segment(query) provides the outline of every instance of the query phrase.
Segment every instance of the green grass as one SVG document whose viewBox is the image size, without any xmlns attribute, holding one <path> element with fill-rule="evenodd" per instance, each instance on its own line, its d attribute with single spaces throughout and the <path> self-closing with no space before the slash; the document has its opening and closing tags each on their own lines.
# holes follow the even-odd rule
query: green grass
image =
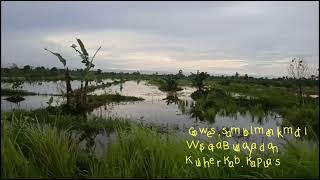
<svg viewBox="0 0 320 180">
<path fill-rule="evenodd" d="M 148 82 L 148 83 L 152 85 L 158 86 L 159 90 L 167 92 L 168 91 L 179 91 L 183 90 L 180 86 L 179 82 L 181 82 L 181 81 L 177 80 L 177 84 L 173 85 L 171 85 L 167 84 L 165 80 L 163 79 L 153 78 L 146 81 Z M 182 81 L 182 83 L 183 82 L 185 81 Z"/>
<path fill-rule="evenodd" d="M 282 116 L 284 120 L 283 125 L 291 125 L 295 127 L 308 127 L 308 129 L 318 134 L 319 130 L 319 102 L 318 98 L 303 97 L 304 104 L 299 105 L 299 97 L 288 92 L 287 92 L 285 88 L 275 87 L 263 89 L 259 85 L 255 86 L 250 86 L 235 84 L 236 85 L 220 86 L 214 85 L 210 86 L 209 90 L 202 93 L 197 93 L 197 91 L 191 95 L 196 101 L 195 106 L 191 108 L 191 115 L 197 117 L 201 120 L 207 120 L 214 121 L 216 115 L 236 115 L 239 111 L 241 114 L 248 112 L 252 115 L 260 117 L 264 117 L 271 112 L 275 112 Z M 242 96 L 238 97 L 234 97 L 230 94 L 234 92 L 240 93 Z M 248 100 L 245 96 L 251 97 Z"/>
<path fill-rule="evenodd" d="M 189 178 L 277 178 L 315 178 L 319 177 L 319 157 L 318 155 L 319 149 L 304 142 L 300 143 L 292 143 L 287 146 L 284 152 L 280 155 L 282 165 L 278 167 L 273 167 L 265 169 L 261 168 L 241 167 L 230 168 L 224 167 L 199 168 L 185 164 L 185 155 L 191 155 L 195 157 L 212 157 L 221 159 L 226 153 L 221 151 L 213 153 L 207 152 L 202 153 L 186 148 L 186 142 L 178 137 L 171 135 L 168 136 L 159 134 L 152 130 L 141 127 L 136 127 L 126 131 L 122 131 L 119 136 L 119 141 L 112 144 L 103 161 L 92 176 L 100 178 Z M 231 157 L 236 153 L 229 152 Z M 266 154 L 261 154 L 260 157 L 266 157 Z M 243 153 L 237 156 L 244 157 Z M 305 148 L 307 146 L 310 148 Z"/>
<path fill-rule="evenodd" d="M 118 133 L 118 137 L 116 141 L 110 144 L 106 153 L 102 159 L 97 159 L 87 152 L 80 149 L 79 147 L 70 136 L 71 127 L 60 128 L 53 123 L 40 122 L 35 119 L 34 120 L 28 119 L 24 114 L 10 119 L 2 119 L 1 123 L 2 127 L 1 177 L 4 178 L 319 178 L 319 150 L 314 143 L 309 144 L 305 141 L 301 142 L 292 142 L 287 145 L 284 152 L 279 155 L 281 158 L 281 166 L 277 167 L 272 167 L 267 169 L 259 168 L 240 167 L 230 168 L 225 167 L 199 168 L 185 164 L 185 155 L 200 156 L 220 158 L 227 153 L 218 151 L 215 153 L 204 151 L 202 154 L 198 151 L 187 149 L 186 144 L 184 139 L 171 133 L 167 134 L 160 134 L 154 129 L 147 128 L 133 123 L 130 127 L 114 125 Z M 60 122 L 67 119 L 68 118 L 61 118 Z M 100 123 L 90 123 L 98 126 Z M 245 154 L 237 154 L 242 157 Z M 89 122 L 85 125 L 89 127 Z M 229 152 L 231 155 L 235 153 Z M 262 154 L 262 157 L 267 156 Z"/>
<path fill-rule="evenodd" d="M 86 177 L 90 175 L 89 169 L 93 163 L 97 163 L 96 158 L 86 151 L 82 150 L 71 136 L 71 133 L 76 133 L 84 136 L 93 132 L 97 133 L 114 131 L 116 127 L 130 128 L 130 124 L 126 121 L 121 119 L 103 119 L 95 118 L 87 120 L 80 116 L 63 115 L 59 114 L 54 115 L 44 111 L 40 112 L 25 112 L 3 113 L 1 121 L 2 132 L 1 136 L 2 144 L 1 150 L 2 161 L 1 178 L 77 178 Z"/>
<path fill-rule="evenodd" d="M 19 122 L 20 119 L 13 122 L 3 122 L 4 130 L 2 138 L 4 142 L 2 149 L 2 172 L 1 174 L 2 178 L 28 178 L 32 177 L 36 178 L 43 177 L 59 178 L 66 177 L 74 177 L 76 170 L 76 158 L 77 154 L 74 143 L 68 139 L 67 133 L 52 127 L 38 124 L 34 124 Z"/>
<path fill-rule="evenodd" d="M 150 78 L 146 80 L 148 81 L 147 82 L 152 85 L 159 86 L 159 87 L 165 82 L 162 79 L 158 78 Z M 178 86 L 192 86 L 192 83 L 190 79 L 184 78 L 182 79 L 178 79 L 177 82 Z"/>
<path fill-rule="evenodd" d="M 116 102 L 133 101 L 140 101 L 144 100 L 143 98 L 131 96 L 123 96 L 119 94 L 106 94 L 102 95 L 88 95 L 88 103 L 91 109 L 93 109 L 101 106 L 107 103 L 112 102 Z"/>
<path fill-rule="evenodd" d="M 67 104 L 63 104 L 59 106 L 53 107 L 49 107 L 46 109 L 53 112 L 58 111 L 63 111 L 64 113 L 81 114 L 85 114 L 86 112 L 90 112 L 96 108 L 97 108 L 110 103 L 125 102 L 139 101 L 143 101 L 144 99 L 139 97 L 129 96 L 124 96 L 117 93 L 116 94 L 112 94 L 92 95 L 87 95 L 87 104 L 84 106 L 80 106 L 79 102 L 79 98 L 80 97 L 76 96 L 71 97 L 70 103 L 68 107 Z"/>
<path fill-rule="evenodd" d="M 115 127 L 119 126 L 124 127 L 130 127 L 129 120 L 121 118 L 106 118 L 98 117 L 94 116 L 88 120 L 85 116 L 81 115 L 77 115 L 66 113 L 62 111 L 49 111 L 45 109 L 30 111 L 24 111 L 6 112 L 1 115 L 2 120 L 9 122 L 14 122 L 20 119 L 27 123 L 38 123 L 48 125 L 63 130 L 68 130 L 72 131 L 73 130 L 87 132 L 93 132 L 91 131 L 100 132 L 106 130 L 109 132 L 114 131 Z"/>
</svg>

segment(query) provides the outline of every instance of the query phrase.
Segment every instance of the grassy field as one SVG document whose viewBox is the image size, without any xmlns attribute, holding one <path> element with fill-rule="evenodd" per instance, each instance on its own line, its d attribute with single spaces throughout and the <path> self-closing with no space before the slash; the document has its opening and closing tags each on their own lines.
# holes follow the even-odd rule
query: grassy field
<svg viewBox="0 0 320 180">
<path fill-rule="evenodd" d="M 2 178 L 285 178 L 319 178 L 319 148 L 305 141 L 287 144 L 285 150 L 279 155 L 282 160 L 279 167 L 262 168 L 240 167 L 230 168 L 226 167 L 214 168 L 199 168 L 185 164 L 185 155 L 221 158 L 227 152 L 216 152 L 216 153 L 193 151 L 187 148 L 185 144 L 185 140 L 177 136 L 173 133 L 165 134 L 161 134 L 154 129 L 147 128 L 124 120 L 118 119 L 87 121 L 83 121 L 78 118 L 69 116 L 49 114 L 45 112 L 23 113 L 19 113 L 2 115 L 1 125 L 2 129 L 2 149 L 1 153 L 2 158 L 1 175 Z M 70 133 L 73 129 L 91 131 L 113 131 L 117 132 L 117 140 L 109 145 L 108 150 L 102 159 L 98 159 L 91 154 L 80 149 L 75 141 L 70 137 Z M 268 156 L 266 154 L 261 154 L 260 157 Z M 233 155 L 231 151 L 229 155 Z"/>
</svg>

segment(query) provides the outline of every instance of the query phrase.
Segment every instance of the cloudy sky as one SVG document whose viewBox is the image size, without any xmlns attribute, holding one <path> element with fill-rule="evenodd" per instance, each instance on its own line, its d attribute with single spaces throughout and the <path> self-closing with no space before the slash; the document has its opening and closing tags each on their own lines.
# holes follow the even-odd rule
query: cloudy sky
<svg viewBox="0 0 320 180">
<path fill-rule="evenodd" d="M 11 63 L 16 63 L 19 67 L 28 64 L 35 66 L 55 67 L 63 67 L 55 57 L 42 49 L 46 47 L 53 51 L 61 53 L 67 61 L 67 65 L 72 68 L 78 68 L 82 67 L 80 58 L 70 46 L 79 38 L 84 42 L 91 56 L 98 47 L 102 46 L 100 53 L 96 57 L 95 63 L 97 68 L 104 69 L 176 72 L 180 69 L 187 73 L 198 70 L 206 71 L 212 74 L 233 74 L 237 72 L 254 76 L 282 76 L 287 74 L 286 67 L 291 59 L 296 56 L 303 56 L 307 62 L 315 67 L 319 67 L 319 2 L 304 2 L 5 2 L 1 1 L 1 66 L 7 66 Z"/>
</svg>

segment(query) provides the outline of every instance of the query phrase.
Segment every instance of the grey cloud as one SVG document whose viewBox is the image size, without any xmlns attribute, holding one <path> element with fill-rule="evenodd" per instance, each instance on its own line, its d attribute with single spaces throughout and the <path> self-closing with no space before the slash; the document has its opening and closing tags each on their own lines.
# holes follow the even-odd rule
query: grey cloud
<svg viewBox="0 0 320 180">
<path fill-rule="evenodd" d="M 166 58 L 171 58 L 180 63 L 199 60 L 242 60 L 250 64 L 238 70 L 254 74 L 260 73 L 273 74 L 280 74 L 281 61 L 299 55 L 305 57 L 307 61 L 313 64 L 317 64 L 319 57 L 319 2 L 183 2 L 49 2 L 1 2 L 2 36 L 1 44 L 3 65 L 10 61 L 14 61 L 22 65 L 26 63 L 53 66 L 59 66 L 59 62 L 53 62 L 53 58 L 41 50 L 46 46 L 65 54 L 76 68 L 82 66 L 77 57 L 67 43 L 48 41 L 47 37 L 58 37 L 63 35 L 71 43 L 78 34 L 91 34 L 86 41 L 90 44 L 89 48 L 92 52 L 100 44 L 103 48 L 103 56 L 97 57 L 97 64 L 103 68 L 111 67 L 118 68 L 130 68 L 113 62 L 122 61 L 132 61 L 126 57 L 135 54 L 145 54 L 149 56 L 162 56 Z M 102 32 L 110 32 L 119 32 L 112 34 L 98 34 Z M 280 67 L 275 69 L 272 73 L 272 67 Z"/>
</svg>

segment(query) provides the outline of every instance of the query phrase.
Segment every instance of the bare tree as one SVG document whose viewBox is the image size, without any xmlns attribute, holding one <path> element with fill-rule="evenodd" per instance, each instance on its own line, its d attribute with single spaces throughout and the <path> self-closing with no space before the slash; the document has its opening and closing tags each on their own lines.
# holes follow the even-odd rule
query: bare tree
<svg viewBox="0 0 320 180">
<path fill-rule="evenodd" d="M 292 76 L 294 80 L 295 79 L 296 79 L 298 83 L 299 94 L 300 98 L 300 105 L 301 105 L 303 101 L 302 97 L 303 93 L 302 84 L 302 80 L 308 78 L 309 76 L 309 69 L 308 64 L 305 63 L 303 58 L 302 57 L 298 57 L 291 60 L 288 70 L 289 76 Z"/>
<path fill-rule="evenodd" d="M 314 66 L 310 67 L 310 79 L 313 80 L 318 80 L 319 78 L 319 64 L 318 66 Z"/>
</svg>

